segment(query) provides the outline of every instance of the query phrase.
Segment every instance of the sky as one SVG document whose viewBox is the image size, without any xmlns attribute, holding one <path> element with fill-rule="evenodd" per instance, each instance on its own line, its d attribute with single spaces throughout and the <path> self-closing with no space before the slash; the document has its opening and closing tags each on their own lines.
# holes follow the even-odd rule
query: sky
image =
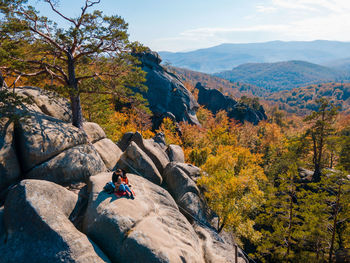
<svg viewBox="0 0 350 263">
<path fill-rule="evenodd" d="M 288 41 L 298 41 L 327 40 L 350 41 L 350 0 L 207 0 L 103 0 L 96 7 L 108 15 L 116 14 L 124 18 L 129 25 L 130 40 L 138 41 L 156 51 L 186 51 L 209 47 L 225 43 L 251 43 L 277 40 Z M 59 8 L 63 13 L 72 17 L 77 16 L 84 1 L 80 0 L 59 0 Z M 42 1 L 32 0 L 34 6 L 41 10 L 42 14 L 54 18 L 48 7 Z"/>
</svg>

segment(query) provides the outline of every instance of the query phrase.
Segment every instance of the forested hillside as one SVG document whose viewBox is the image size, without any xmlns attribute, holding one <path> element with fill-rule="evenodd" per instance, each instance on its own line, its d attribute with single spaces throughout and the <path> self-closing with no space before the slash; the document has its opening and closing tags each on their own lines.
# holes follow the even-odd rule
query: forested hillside
<svg viewBox="0 0 350 263">
<path fill-rule="evenodd" d="M 350 108 L 350 84 L 346 83 L 322 83 L 324 84 L 312 85 L 306 87 L 296 88 L 291 90 L 272 93 L 266 99 L 269 101 L 276 102 L 279 106 L 279 108 L 287 111 L 296 113 L 303 114 L 317 109 L 317 105 L 316 101 L 321 98 L 326 98 L 337 107 L 339 108 L 339 111 L 349 112 Z"/>
<path fill-rule="evenodd" d="M 232 82 L 241 82 L 258 86 L 266 89 L 272 91 L 286 90 L 307 85 L 335 81 L 348 81 L 349 77 L 344 72 L 303 61 L 285 61 L 287 62 L 265 63 L 254 63 L 244 64 L 232 69 L 233 70 L 216 73 L 215 76 L 229 80 Z"/>
<path fill-rule="evenodd" d="M 192 85 L 193 87 L 199 82 L 206 87 L 219 90 L 227 95 L 231 95 L 236 98 L 240 98 L 242 96 L 256 96 L 263 97 L 270 93 L 266 89 L 249 84 L 237 82 L 232 82 L 228 80 L 212 75 L 190 70 L 182 68 L 173 67 L 169 66 L 169 69 L 176 73 L 183 81 Z"/>
</svg>

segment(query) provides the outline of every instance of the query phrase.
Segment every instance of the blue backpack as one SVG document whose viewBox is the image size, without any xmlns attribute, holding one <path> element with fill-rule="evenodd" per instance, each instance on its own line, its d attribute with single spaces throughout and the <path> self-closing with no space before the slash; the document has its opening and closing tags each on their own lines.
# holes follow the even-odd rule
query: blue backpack
<svg viewBox="0 0 350 263">
<path fill-rule="evenodd" d="M 115 187 L 114 183 L 110 181 L 111 182 L 106 183 L 106 184 L 103 189 L 106 193 L 110 194 L 114 192 L 115 191 Z"/>
</svg>

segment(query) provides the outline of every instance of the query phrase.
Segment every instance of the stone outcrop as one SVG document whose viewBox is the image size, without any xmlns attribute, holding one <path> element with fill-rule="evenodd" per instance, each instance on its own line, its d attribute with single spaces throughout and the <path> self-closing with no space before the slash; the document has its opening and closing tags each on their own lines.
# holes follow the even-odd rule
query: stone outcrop
<svg viewBox="0 0 350 263">
<path fill-rule="evenodd" d="M 182 146 L 176 145 L 170 144 L 172 145 L 169 145 L 166 151 L 171 162 L 175 162 L 184 163 L 185 161 L 184 153 L 181 147 Z"/>
<path fill-rule="evenodd" d="M 152 139 L 143 139 L 141 134 L 139 132 L 135 132 L 133 136 L 131 137 L 131 141 L 135 142 L 150 158 L 156 166 L 160 173 L 162 174 L 165 168 L 169 162 L 169 158 L 165 151 L 163 150 L 161 146 Z"/>
<path fill-rule="evenodd" d="M 65 100 L 51 101 L 51 94 L 36 88 L 29 88 L 28 92 L 23 88 L 18 91 L 24 96 L 38 96 L 34 104 L 27 106 L 29 116 L 15 127 L 11 124 L 2 126 L 0 137 L 0 186 L 4 191 L 0 192 L 0 262 L 171 262 L 232 262 L 230 244 L 221 239 L 209 225 L 206 215 L 207 211 L 195 182 L 200 174 L 199 168 L 185 163 L 182 148 L 175 145 L 166 145 L 163 134 L 159 133 L 152 139 L 143 139 L 140 133 L 126 133 L 117 145 L 107 138 L 101 127 L 94 123 L 83 123 L 84 130 L 77 129 L 67 122 L 68 118 L 64 113 L 69 110 L 69 105 L 64 104 Z M 112 173 L 106 173 L 107 168 L 112 170 L 118 167 L 139 175 L 127 174 L 137 197 L 133 200 L 109 195 L 102 191 L 106 182 L 111 180 Z M 65 107 L 61 112 L 55 107 Z M 198 227 L 197 223 L 207 225 Z M 89 190 L 85 185 L 89 181 Z"/>
<path fill-rule="evenodd" d="M 131 173 L 136 173 L 140 174 L 152 182 L 159 185 L 162 183 L 162 177 L 152 160 L 148 157 L 146 153 L 141 150 L 136 143 L 132 141 L 127 148 L 120 158 L 118 162 L 117 166 Z"/>
<path fill-rule="evenodd" d="M 27 86 L 27 87 L 16 87 L 16 93 L 25 97 L 31 97 L 35 103 L 28 108 L 35 111 L 36 111 L 63 121 L 67 122 L 71 122 L 72 118 L 71 113 L 71 108 L 69 102 L 64 98 L 53 92 L 46 91 L 37 87 L 31 87 Z"/>
<path fill-rule="evenodd" d="M 120 148 L 108 138 L 103 138 L 105 139 L 100 140 L 93 144 L 98 153 L 101 157 L 106 166 L 109 170 L 114 170 L 116 169 L 116 165 L 118 162 L 122 154 L 122 152 Z"/>
<path fill-rule="evenodd" d="M 84 131 L 80 130 L 69 123 L 65 122 L 43 114 L 37 113 L 21 121 L 20 126 L 16 131 L 16 138 L 20 156 L 19 155 L 24 172 L 27 172 L 36 166 L 59 154 L 63 151 L 78 145 L 85 144 L 87 143 L 87 137 Z"/>
<path fill-rule="evenodd" d="M 84 231 L 99 247 L 103 247 L 104 251 L 113 262 L 204 262 L 202 251 L 199 240 L 192 227 L 186 219 L 179 211 L 176 204 L 167 191 L 160 187 L 137 175 L 127 174 L 136 194 L 135 200 L 123 198 L 118 199 L 101 191 L 106 182 L 111 179 L 111 174 L 102 174 L 96 176 L 90 177 L 90 189 L 91 193 L 84 223 Z"/>
<path fill-rule="evenodd" d="M 169 163 L 164 172 L 163 177 L 168 187 L 169 191 L 174 198 L 177 204 L 183 209 L 185 214 L 189 213 L 192 217 L 196 218 L 202 222 L 207 222 L 206 208 L 203 202 L 200 197 L 200 191 L 195 182 L 185 171 L 186 170 L 175 162 L 171 162 L 173 163 Z"/>
<path fill-rule="evenodd" d="M 256 125 L 261 121 L 267 119 L 267 117 L 264 108 L 260 105 L 258 109 L 254 109 L 246 104 L 239 103 L 230 97 L 223 94 L 218 90 L 214 89 L 210 89 L 205 87 L 201 85 L 202 84 L 198 82 L 195 88 L 198 89 L 198 103 L 204 106 L 210 110 L 214 114 L 221 110 L 226 110 L 228 118 L 232 118 L 241 122 L 250 122 Z"/>
<path fill-rule="evenodd" d="M 83 125 L 83 129 L 85 132 L 90 143 L 94 143 L 107 137 L 106 136 L 106 135 L 102 128 L 97 124 L 92 122 L 84 122 Z"/>
<path fill-rule="evenodd" d="M 75 182 L 82 182 L 87 181 L 88 177 L 107 170 L 105 165 L 101 158 L 94 147 L 88 144 L 84 144 L 66 150 L 62 152 L 53 158 L 37 166 L 25 175 L 27 179 L 28 178 L 45 180 L 53 182 L 60 184 L 65 184 Z"/>
<path fill-rule="evenodd" d="M 21 174 L 19 162 L 14 148 L 13 138 L 14 128 L 14 124 L 9 122 L 9 120 L 0 121 L 0 163 L 0 192 L 2 191 L 10 185 L 18 180 Z"/>
<path fill-rule="evenodd" d="M 2 244 L 4 244 L 6 237 L 6 231 L 5 229 L 3 217 L 4 213 L 4 208 L 2 207 L 0 207 L 0 248 Z"/>
<path fill-rule="evenodd" d="M 137 55 L 142 63 L 142 69 L 147 73 L 145 85 L 148 87 L 148 91 L 142 94 L 148 100 L 151 110 L 155 117 L 154 123 L 157 128 L 160 125 L 161 121 L 164 117 L 169 117 L 173 116 L 177 122 L 185 121 L 191 124 L 199 124 L 196 114 L 198 107 L 198 105 L 195 99 L 192 95 L 184 86 L 178 77 L 174 74 L 169 72 L 160 65 L 161 59 L 156 52 L 146 51 Z"/>
<path fill-rule="evenodd" d="M 45 181 L 33 180 L 24 180 L 13 189 L 11 190 L 5 203 L 4 214 L 4 224 L 7 235 L 7 239 L 6 243 L 0 245 L 1 262 L 105 262 L 109 262 L 108 259 L 98 247 L 83 234 L 74 227 L 69 218 L 75 207 L 77 200 L 77 195 L 56 184 Z"/>
</svg>

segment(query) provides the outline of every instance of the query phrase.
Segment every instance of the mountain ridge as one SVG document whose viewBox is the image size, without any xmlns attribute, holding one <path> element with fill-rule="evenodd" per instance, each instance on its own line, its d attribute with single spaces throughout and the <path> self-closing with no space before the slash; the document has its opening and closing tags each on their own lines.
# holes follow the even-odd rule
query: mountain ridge
<svg viewBox="0 0 350 263">
<path fill-rule="evenodd" d="M 232 82 L 237 82 L 237 81 L 258 86 L 272 91 L 287 90 L 308 85 L 329 82 L 349 81 L 349 76 L 344 71 L 337 69 L 327 67 L 305 61 L 295 60 L 285 61 L 271 63 L 248 63 L 240 65 L 230 70 L 214 74 L 214 76 L 220 77 L 228 80 Z"/>
<path fill-rule="evenodd" d="M 257 43 L 235 44 L 226 43 L 217 46 L 186 52 L 159 52 L 164 62 L 168 62 L 175 66 L 189 69 L 206 73 L 213 73 L 231 69 L 236 66 L 250 62 L 255 63 L 286 61 L 294 59 L 297 60 L 304 60 L 318 64 L 323 64 L 333 60 L 344 59 L 350 48 L 350 42 L 345 42 L 322 40 L 317 40 L 313 41 L 274 41 Z"/>
</svg>

